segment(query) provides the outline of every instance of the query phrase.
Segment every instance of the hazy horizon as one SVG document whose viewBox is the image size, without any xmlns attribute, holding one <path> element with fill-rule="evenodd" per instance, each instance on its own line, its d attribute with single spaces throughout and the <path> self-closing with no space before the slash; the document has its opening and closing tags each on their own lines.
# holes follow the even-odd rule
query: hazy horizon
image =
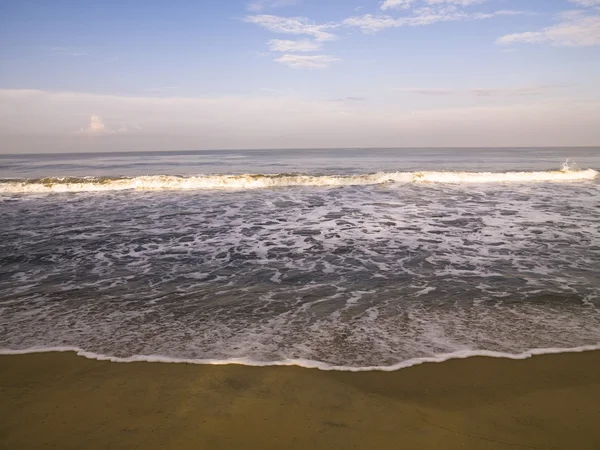
<svg viewBox="0 0 600 450">
<path fill-rule="evenodd" d="M 600 146 L 589 145 L 591 146 L 516 146 L 512 147 L 502 146 L 488 146 L 484 147 L 480 146 L 444 147 L 420 147 L 416 146 L 412 147 L 300 147 L 296 148 L 292 147 L 286 148 L 249 148 L 193 149 L 145 150 L 123 150 L 101 151 L 64 151 L 42 152 L 0 153 L 0 157 L 5 156 L 14 156 L 59 155 L 93 155 L 116 154 L 124 155 L 131 154 L 174 153 L 172 154 L 203 152 L 252 152 L 271 151 L 275 152 L 282 151 L 316 151 L 320 150 L 327 151 L 373 150 L 393 151 L 412 150 L 481 150 L 503 150 L 501 149 L 514 150 L 523 149 L 556 150 L 561 149 L 565 150 L 584 149 L 600 149 Z M 569 156 L 565 154 L 566 159 Z"/>
</svg>

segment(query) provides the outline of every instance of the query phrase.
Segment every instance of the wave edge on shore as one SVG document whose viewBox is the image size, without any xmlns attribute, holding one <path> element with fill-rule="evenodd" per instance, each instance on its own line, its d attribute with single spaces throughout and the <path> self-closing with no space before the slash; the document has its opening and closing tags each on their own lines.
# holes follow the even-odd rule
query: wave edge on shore
<svg viewBox="0 0 600 450">
<path fill-rule="evenodd" d="M 465 359 L 473 357 L 484 357 L 517 360 L 528 359 L 535 356 L 565 353 L 579 353 L 600 350 L 600 343 L 596 345 L 590 345 L 568 348 L 537 348 L 518 353 L 513 353 L 484 350 L 464 350 L 433 356 L 411 358 L 389 366 L 371 366 L 359 367 L 334 365 L 313 360 L 293 359 L 270 361 L 260 361 L 247 358 L 217 359 L 203 359 L 179 358 L 157 355 L 135 355 L 128 357 L 119 357 L 87 351 L 78 347 L 66 346 L 34 347 L 23 349 L 0 349 L 0 356 L 21 355 L 43 353 L 62 353 L 71 352 L 91 360 L 106 361 L 117 363 L 132 363 L 137 362 L 187 364 L 202 365 L 240 365 L 252 367 L 290 367 L 290 366 L 327 371 L 356 372 L 369 372 L 373 371 L 392 372 L 426 363 L 439 363 L 456 359 Z"/>
</svg>

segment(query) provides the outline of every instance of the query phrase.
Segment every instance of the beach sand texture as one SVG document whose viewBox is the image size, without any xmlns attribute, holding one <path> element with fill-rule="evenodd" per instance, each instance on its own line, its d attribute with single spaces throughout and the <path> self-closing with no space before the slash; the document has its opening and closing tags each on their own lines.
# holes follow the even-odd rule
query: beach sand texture
<svg viewBox="0 0 600 450">
<path fill-rule="evenodd" d="M 43 353 L 0 357 L 0 449 L 388 449 L 600 449 L 600 351 L 588 352 L 537 356 L 527 360 L 513 360 L 479 357 L 420 365 L 394 372 L 340 372 L 288 367 L 217 366 L 155 363 L 117 363 L 89 360 L 71 353 Z"/>
</svg>

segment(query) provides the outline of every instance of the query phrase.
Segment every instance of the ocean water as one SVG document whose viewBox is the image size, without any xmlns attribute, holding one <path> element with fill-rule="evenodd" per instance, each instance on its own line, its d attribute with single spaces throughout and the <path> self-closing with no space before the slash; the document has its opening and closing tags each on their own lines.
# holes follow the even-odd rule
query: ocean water
<svg viewBox="0 0 600 450">
<path fill-rule="evenodd" d="M 74 349 L 87 356 L 121 361 L 150 360 L 208 363 L 291 364 L 341 370 L 390 370 L 423 361 L 482 354 L 519 358 L 538 353 L 600 348 L 600 148 L 557 148 L 551 149 L 367 149 L 32 155 L 0 155 L 0 348 L 3 353 Z"/>
</svg>

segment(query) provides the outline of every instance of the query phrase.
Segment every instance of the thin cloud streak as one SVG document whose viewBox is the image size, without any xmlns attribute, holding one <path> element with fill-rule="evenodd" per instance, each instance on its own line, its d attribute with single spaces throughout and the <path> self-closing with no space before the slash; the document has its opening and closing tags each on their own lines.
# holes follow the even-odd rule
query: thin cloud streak
<svg viewBox="0 0 600 450">
<path fill-rule="evenodd" d="M 288 40 L 272 39 L 267 44 L 270 50 L 276 52 L 309 52 L 316 51 L 322 48 L 322 44 L 319 42 L 306 39 L 296 41 Z"/>
<path fill-rule="evenodd" d="M 319 42 L 329 41 L 337 39 L 336 35 L 327 30 L 336 29 L 338 25 L 332 24 L 317 24 L 306 18 L 301 17 L 289 18 L 270 15 L 254 15 L 243 18 L 244 22 L 255 24 L 275 33 L 297 35 L 307 35 Z"/>
<path fill-rule="evenodd" d="M 72 57 L 80 57 L 89 55 L 89 51 L 76 50 L 71 48 L 63 47 L 52 47 L 50 50 L 56 55 Z"/>
<path fill-rule="evenodd" d="M 385 0 L 380 7 L 382 10 L 397 9 L 406 9 L 410 8 L 414 5 L 419 3 L 431 6 L 460 6 L 462 7 L 469 6 L 486 2 L 488 0 Z"/>
<path fill-rule="evenodd" d="M 275 8 L 279 8 L 283 7 L 296 5 L 302 2 L 299 0 L 255 0 L 247 4 L 246 9 L 252 12 L 260 12 L 266 9 Z"/>
<path fill-rule="evenodd" d="M 489 13 L 468 13 L 452 9 L 451 11 L 417 11 L 416 15 L 397 17 L 397 18 L 387 15 L 378 15 L 366 14 L 362 16 L 352 17 L 344 20 L 343 24 L 347 26 L 359 28 L 363 33 L 372 34 L 389 28 L 414 27 L 427 26 L 443 22 L 484 20 L 502 16 L 511 16 L 529 14 L 527 11 L 500 10 Z"/>
<path fill-rule="evenodd" d="M 366 97 L 348 96 L 346 97 L 332 99 L 332 101 L 337 102 L 360 102 L 365 101 L 368 99 Z"/>
<path fill-rule="evenodd" d="M 274 61 L 295 69 L 323 69 L 329 67 L 330 64 L 339 60 L 340 59 L 327 55 L 305 55 L 285 54 Z"/>
<path fill-rule="evenodd" d="M 570 2 L 576 5 L 584 7 L 592 7 L 596 6 L 600 7 L 600 0 L 570 0 Z"/>
<path fill-rule="evenodd" d="M 409 94 L 431 96 L 466 95 L 473 95 L 479 97 L 511 97 L 544 95 L 550 92 L 558 90 L 569 86 L 565 85 L 538 85 L 536 86 L 526 86 L 507 88 L 482 88 L 460 89 L 430 88 L 403 88 L 395 89 L 395 91 Z"/>
<path fill-rule="evenodd" d="M 562 20 L 559 24 L 547 27 L 539 31 L 531 31 L 504 35 L 497 40 L 498 44 L 502 45 L 521 44 L 547 44 L 555 46 L 572 47 L 577 47 L 596 46 L 600 45 L 600 14 L 595 14 L 589 15 L 584 12 L 578 11 L 573 12 L 568 12 L 561 15 Z"/>
</svg>

